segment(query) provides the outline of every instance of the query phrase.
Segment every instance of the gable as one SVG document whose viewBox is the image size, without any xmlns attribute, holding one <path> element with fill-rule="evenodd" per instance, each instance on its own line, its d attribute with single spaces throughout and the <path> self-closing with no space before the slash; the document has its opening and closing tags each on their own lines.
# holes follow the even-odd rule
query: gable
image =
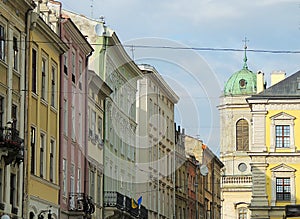
<svg viewBox="0 0 300 219">
<path fill-rule="evenodd" d="M 297 170 L 287 165 L 282 163 L 282 164 L 279 165 L 270 169 L 272 170 L 270 171 L 275 172 L 294 172 Z"/>
<path fill-rule="evenodd" d="M 288 114 L 284 112 L 280 112 L 282 113 L 279 113 L 270 117 L 270 119 L 275 120 L 294 120 L 295 118 L 295 117 Z"/>
</svg>

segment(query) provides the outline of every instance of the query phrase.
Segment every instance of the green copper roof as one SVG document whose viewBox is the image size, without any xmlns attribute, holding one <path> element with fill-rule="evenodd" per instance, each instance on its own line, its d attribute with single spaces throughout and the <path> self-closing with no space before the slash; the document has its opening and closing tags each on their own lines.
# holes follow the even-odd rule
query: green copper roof
<svg viewBox="0 0 300 219">
<path fill-rule="evenodd" d="M 247 95 L 256 94 L 256 82 L 257 84 L 256 78 L 256 74 L 249 70 L 248 69 L 248 68 L 244 66 L 245 67 L 241 70 L 233 74 L 229 79 L 225 85 L 224 90 L 224 95 L 226 96 L 243 95 Z"/>
<path fill-rule="evenodd" d="M 237 95 L 235 96 L 242 95 L 247 95 L 256 94 L 256 82 L 257 84 L 256 74 L 249 70 L 247 65 L 247 61 L 246 48 L 247 50 L 246 41 L 246 37 L 245 40 L 245 45 L 244 50 L 245 48 L 244 60 L 243 58 L 244 63 L 243 68 L 239 71 L 233 74 L 229 79 L 225 85 L 224 90 L 224 95 L 227 96 L 232 96 Z"/>
</svg>

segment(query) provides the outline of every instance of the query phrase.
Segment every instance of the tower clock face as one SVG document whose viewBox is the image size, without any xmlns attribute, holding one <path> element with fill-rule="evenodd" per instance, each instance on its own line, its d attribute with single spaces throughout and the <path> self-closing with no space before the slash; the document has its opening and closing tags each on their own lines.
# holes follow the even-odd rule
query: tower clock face
<svg viewBox="0 0 300 219">
<path fill-rule="evenodd" d="M 240 163 L 238 166 L 239 171 L 244 172 L 247 170 L 247 165 L 244 163 Z"/>
</svg>

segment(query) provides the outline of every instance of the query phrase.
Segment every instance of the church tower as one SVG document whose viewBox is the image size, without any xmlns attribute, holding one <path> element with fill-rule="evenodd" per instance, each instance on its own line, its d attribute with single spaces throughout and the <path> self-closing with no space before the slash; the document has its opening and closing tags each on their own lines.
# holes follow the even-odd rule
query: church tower
<svg viewBox="0 0 300 219">
<path fill-rule="evenodd" d="M 257 93 L 257 75 L 247 68 L 247 53 L 246 39 L 245 41 L 245 48 L 243 68 L 232 75 L 225 84 L 224 90 L 220 98 L 220 104 L 218 107 L 220 115 L 220 159 L 224 165 L 221 187 L 222 201 L 222 215 L 223 219 L 243 218 L 242 219 L 250 218 L 250 212 L 248 208 L 251 202 L 252 188 L 252 181 L 250 164 L 251 160 L 247 153 L 250 151 L 252 131 L 251 126 L 251 112 L 246 99 L 252 95 Z"/>
</svg>

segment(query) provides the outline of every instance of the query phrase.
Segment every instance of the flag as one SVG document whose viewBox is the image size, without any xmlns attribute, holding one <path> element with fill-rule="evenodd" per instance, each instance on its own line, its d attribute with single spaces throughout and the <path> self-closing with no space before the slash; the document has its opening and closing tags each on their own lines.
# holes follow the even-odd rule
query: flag
<svg viewBox="0 0 300 219">
<path fill-rule="evenodd" d="M 134 199 L 132 197 L 131 200 L 131 207 L 134 209 L 138 207 L 138 205 Z"/>
<path fill-rule="evenodd" d="M 138 206 L 140 206 L 142 202 L 142 196 L 140 196 L 138 200 Z"/>
</svg>

